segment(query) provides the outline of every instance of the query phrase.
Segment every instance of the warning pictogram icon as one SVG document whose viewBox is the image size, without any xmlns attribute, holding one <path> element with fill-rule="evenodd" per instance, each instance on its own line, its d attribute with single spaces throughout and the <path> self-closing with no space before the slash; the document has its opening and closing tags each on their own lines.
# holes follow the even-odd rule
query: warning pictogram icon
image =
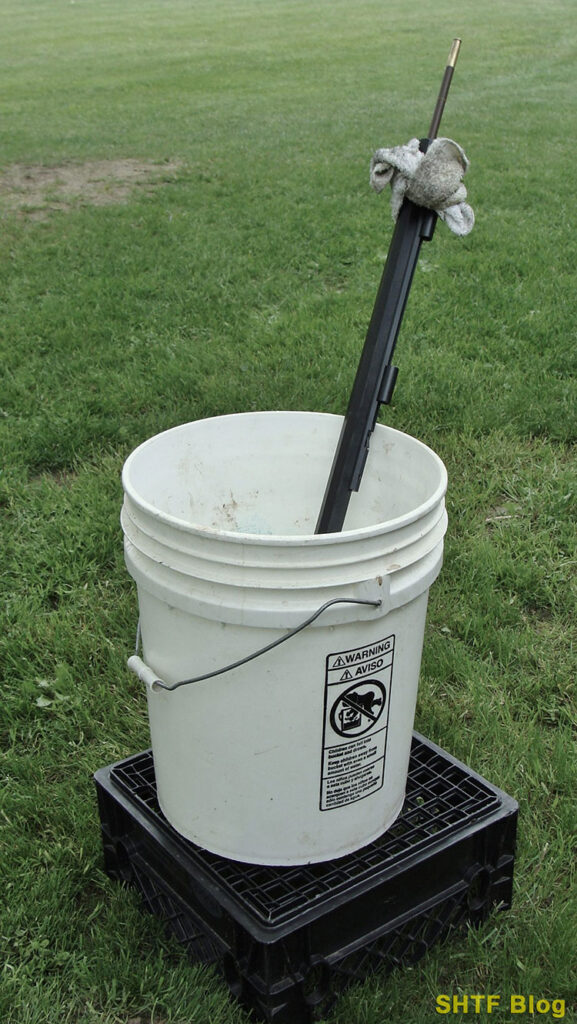
<svg viewBox="0 0 577 1024">
<path fill-rule="evenodd" d="M 375 727 L 384 711 L 386 700 L 386 689 L 380 681 L 375 679 L 368 679 L 349 688 L 335 700 L 330 713 L 330 722 L 333 730 L 340 736 L 353 738 L 367 733 Z"/>
</svg>

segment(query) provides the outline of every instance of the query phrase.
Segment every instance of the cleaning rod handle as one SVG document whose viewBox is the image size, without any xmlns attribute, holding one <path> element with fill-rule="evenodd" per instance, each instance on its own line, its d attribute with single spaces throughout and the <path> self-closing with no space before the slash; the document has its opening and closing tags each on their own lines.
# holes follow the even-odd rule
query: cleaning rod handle
<svg viewBox="0 0 577 1024">
<path fill-rule="evenodd" d="M 461 44 L 461 38 L 455 38 L 452 43 L 433 115 L 427 138 L 430 140 L 436 138 L 439 128 L 441 119 L 448 94 L 454 70 L 458 57 Z"/>
</svg>

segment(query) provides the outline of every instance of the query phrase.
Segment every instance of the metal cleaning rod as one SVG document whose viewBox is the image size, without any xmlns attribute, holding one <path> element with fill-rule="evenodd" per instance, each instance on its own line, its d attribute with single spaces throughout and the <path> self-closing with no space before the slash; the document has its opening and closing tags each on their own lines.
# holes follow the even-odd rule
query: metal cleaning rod
<svg viewBox="0 0 577 1024">
<path fill-rule="evenodd" d="M 428 140 L 433 140 L 437 136 L 441 120 L 458 56 L 461 44 L 461 38 L 455 38 L 452 43 L 437 100 L 430 126 L 428 136 Z"/>
<path fill-rule="evenodd" d="M 429 241 L 433 235 L 437 214 L 405 198 L 397 219 L 357 371 L 316 527 L 316 534 L 338 532 L 342 530 L 352 492 L 359 488 L 369 449 L 370 438 L 375 426 L 380 404 L 390 404 L 398 370 L 391 362 L 422 241 Z M 427 138 L 421 140 L 420 148 L 423 153 L 437 135 L 462 40 L 455 38 L 452 43 Z"/>
</svg>

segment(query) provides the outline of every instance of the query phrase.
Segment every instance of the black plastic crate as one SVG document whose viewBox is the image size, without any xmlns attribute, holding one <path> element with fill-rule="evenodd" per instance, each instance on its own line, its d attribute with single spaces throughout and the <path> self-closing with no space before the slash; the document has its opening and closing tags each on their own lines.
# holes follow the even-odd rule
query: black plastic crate
<svg viewBox="0 0 577 1024">
<path fill-rule="evenodd" d="M 146 908 L 165 921 L 169 931 L 187 948 L 192 960 L 220 965 L 233 994 L 259 1018 L 279 1024 L 306 1024 L 325 1016 L 343 987 L 377 969 L 387 971 L 417 962 L 437 942 L 463 922 L 480 923 L 494 906 L 505 910 L 511 903 L 518 807 L 515 801 L 425 738 L 414 733 L 404 808 L 396 822 L 382 837 L 357 852 L 322 864 L 294 867 L 266 867 L 235 862 L 204 851 L 180 836 L 166 821 L 157 803 L 152 752 L 146 751 L 95 773 L 107 874 L 139 889 Z"/>
</svg>

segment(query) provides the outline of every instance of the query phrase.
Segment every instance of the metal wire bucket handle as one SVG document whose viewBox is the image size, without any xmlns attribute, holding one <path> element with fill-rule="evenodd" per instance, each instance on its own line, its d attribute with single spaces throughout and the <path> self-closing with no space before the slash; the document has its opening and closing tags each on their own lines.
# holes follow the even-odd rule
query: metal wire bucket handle
<svg viewBox="0 0 577 1024">
<path fill-rule="evenodd" d="M 171 692 L 182 687 L 224 674 L 249 662 L 256 659 L 289 640 L 310 625 L 317 619 L 330 607 L 336 604 L 345 604 L 368 605 L 376 608 L 382 606 L 382 601 L 378 599 L 374 600 L 354 598 L 337 598 L 327 601 L 310 616 L 291 630 L 262 648 L 236 661 L 216 670 L 171 684 L 165 682 L 139 657 L 138 652 L 140 644 L 140 623 L 137 632 L 136 653 L 128 659 L 127 666 L 138 678 L 153 690 L 157 691 L 160 689 Z"/>
</svg>

